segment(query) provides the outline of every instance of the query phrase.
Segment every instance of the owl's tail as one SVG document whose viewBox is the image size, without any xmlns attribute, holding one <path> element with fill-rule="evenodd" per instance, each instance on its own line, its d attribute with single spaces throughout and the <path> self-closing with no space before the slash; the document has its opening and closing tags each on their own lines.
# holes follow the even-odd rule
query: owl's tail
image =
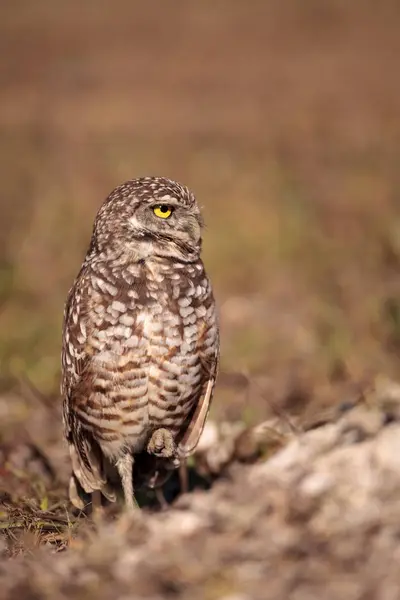
<svg viewBox="0 0 400 600">
<path fill-rule="evenodd" d="M 90 494 L 96 491 L 100 491 L 103 496 L 111 502 L 115 502 L 116 498 L 116 494 L 112 484 L 107 475 L 107 471 L 101 451 L 93 440 L 85 439 L 80 438 L 78 444 L 70 443 L 69 447 L 72 464 L 72 473 L 69 485 L 69 495 L 71 503 L 78 509 L 83 510 L 91 501 Z"/>
<path fill-rule="evenodd" d="M 90 494 L 85 491 L 74 473 L 70 476 L 69 489 L 69 498 L 72 504 L 78 509 L 83 510 L 91 503 L 91 499 Z M 111 485 L 107 481 L 100 490 L 101 494 L 108 500 L 111 502 L 116 502 L 116 494 Z"/>
</svg>

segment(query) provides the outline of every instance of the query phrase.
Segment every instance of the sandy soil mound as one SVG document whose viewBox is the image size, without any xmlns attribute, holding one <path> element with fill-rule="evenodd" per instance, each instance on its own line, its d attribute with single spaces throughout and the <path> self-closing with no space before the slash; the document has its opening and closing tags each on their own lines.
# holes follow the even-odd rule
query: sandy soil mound
<svg viewBox="0 0 400 600">
<path fill-rule="evenodd" d="M 391 383 L 382 391 L 346 410 L 334 421 L 302 433 L 290 433 L 288 444 L 269 457 L 247 467 L 236 459 L 210 489 L 183 495 L 167 510 L 150 514 L 141 510 L 134 519 L 121 516 L 92 528 L 88 519 L 77 537 L 73 537 L 66 551 L 55 553 L 51 545 L 41 547 L 38 551 L 2 563 L 0 567 L 0 597 L 5 598 L 74 598 L 78 599 L 177 598 L 242 600 L 251 599 L 322 598 L 326 599 L 398 598 L 400 593 L 400 480 L 399 457 L 400 453 L 399 388 Z M 222 444 L 209 431 L 209 442 L 202 445 L 203 459 Z"/>
</svg>

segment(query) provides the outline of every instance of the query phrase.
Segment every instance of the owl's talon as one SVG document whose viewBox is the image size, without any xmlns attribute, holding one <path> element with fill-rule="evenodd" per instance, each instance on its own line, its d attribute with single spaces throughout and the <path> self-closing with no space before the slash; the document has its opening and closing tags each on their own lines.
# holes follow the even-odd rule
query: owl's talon
<svg viewBox="0 0 400 600">
<path fill-rule="evenodd" d="M 148 443 L 147 448 L 148 453 L 158 457 L 167 458 L 173 458 L 176 454 L 176 445 L 172 433 L 168 430 L 164 428 L 160 428 L 154 431 Z"/>
</svg>

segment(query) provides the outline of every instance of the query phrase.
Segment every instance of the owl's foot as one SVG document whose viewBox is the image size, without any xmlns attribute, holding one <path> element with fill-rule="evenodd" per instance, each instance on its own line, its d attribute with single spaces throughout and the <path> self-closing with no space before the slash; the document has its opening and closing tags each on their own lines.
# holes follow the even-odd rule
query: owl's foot
<svg viewBox="0 0 400 600">
<path fill-rule="evenodd" d="M 165 458 L 172 458 L 176 456 L 177 449 L 172 433 L 168 430 L 164 428 L 160 428 L 154 431 L 148 443 L 147 448 L 148 453 L 158 457 Z"/>
</svg>

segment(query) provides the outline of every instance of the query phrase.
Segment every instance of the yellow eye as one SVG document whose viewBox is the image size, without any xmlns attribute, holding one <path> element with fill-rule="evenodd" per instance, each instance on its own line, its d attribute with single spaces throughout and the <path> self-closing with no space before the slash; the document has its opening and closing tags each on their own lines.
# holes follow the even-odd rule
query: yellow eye
<svg viewBox="0 0 400 600">
<path fill-rule="evenodd" d="M 153 211 L 156 216 L 161 218 L 166 219 L 172 214 L 172 208 L 167 205 L 158 205 L 160 206 L 153 207 Z"/>
</svg>

